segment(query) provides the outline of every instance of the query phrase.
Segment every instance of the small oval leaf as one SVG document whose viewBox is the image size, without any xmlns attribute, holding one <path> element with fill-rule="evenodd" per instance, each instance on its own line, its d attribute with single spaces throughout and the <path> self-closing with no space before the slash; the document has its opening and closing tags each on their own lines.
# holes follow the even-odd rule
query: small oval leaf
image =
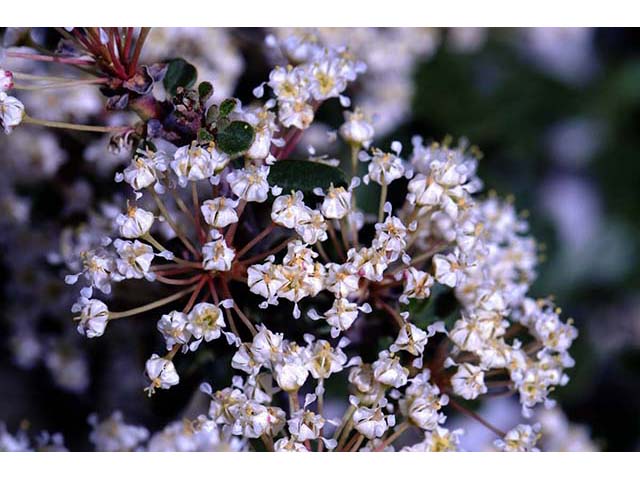
<svg viewBox="0 0 640 480">
<path fill-rule="evenodd" d="M 339 168 L 316 162 L 304 160 L 290 160 L 280 160 L 271 166 L 268 178 L 270 185 L 282 187 L 284 193 L 294 190 L 299 190 L 305 193 L 311 193 L 315 187 L 326 191 L 332 183 L 334 187 L 342 186 L 346 188 L 348 184 L 344 172 Z"/>
<path fill-rule="evenodd" d="M 227 98 L 229 99 L 226 99 L 221 103 L 219 108 L 220 116 L 226 117 L 230 115 L 231 113 L 235 108 L 238 102 L 236 99 L 232 98 Z"/>
<path fill-rule="evenodd" d="M 217 134 L 216 141 L 221 151 L 230 155 L 235 155 L 248 150 L 253 142 L 255 136 L 253 127 L 246 122 L 239 121 L 232 122 Z"/>
<path fill-rule="evenodd" d="M 205 81 L 198 84 L 198 91 L 200 102 L 203 104 L 205 104 L 209 98 L 213 95 L 214 91 L 214 86 L 209 82 Z"/>
<path fill-rule="evenodd" d="M 176 58 L 168 62 L 166 74 L 164 75 L 163 83 L 166 90 L 170 95 L 175 95 L 177 91 L 178 87 L 190 88 L 195 84 L 197 77 L 197 70 L 193 65 L 181 58 Z"/>
</svg>

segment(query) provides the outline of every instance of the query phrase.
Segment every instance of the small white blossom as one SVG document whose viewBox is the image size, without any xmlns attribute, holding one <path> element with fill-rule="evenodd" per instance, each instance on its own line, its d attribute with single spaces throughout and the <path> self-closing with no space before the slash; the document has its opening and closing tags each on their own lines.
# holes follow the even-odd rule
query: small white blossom
<svg viewBox="0 0 640 480">
<path fill-rule="evenodd" d="M 389 428 L 395 424 L 395 419 L 393 415 L 385 415 L 380 407 L 371 408 L 362 406 L 355 410 L 353 416 L 354 428 L 360 433 L 368 439 L 381 438 Z"/>
<path fill-rule="evenodd" d="M 367 120 L 365 115 L 360 109 L 356 108 L 352 113 L 347 111 L 344 113 L 345 121 L 341 126 L 339 130 L 340 135 L 349 143 L 355 146 L 361 146 L 365 148 L 368 148 L 372 141 L 375 133 L 375 131 L 371 123 Z"/>
<path fill-rule="evenodd" d="M 279 196 L 274 200 L 272 208 L 271 219 L 277 224 L 285 227 L 291 229 L 300 224 L 309 221 L 311 217 L 311 210 L 305 206 L 303 192 L 297 191 L 289 195 L 283 195 Z"/>
<path fill-rule="evenodd" d="M 212 230 L 211 233 L 212 241 L 205 243 L 202 248 L 203 257 L 202 264 L 205 270 L 227 271 L 231 270 L 232 263 L 235 256 L 235 250 L 228 247 L 224 238 L 218 230 Z"/>
<path fill-rule="evenodd" d="M 499 439 L 494 442 L 496 447 L 503 451 L 510 452 L 535 452 L 540 450 L 536 448 L 536 444 L 541 435 L 540 432 L 541 428 L 540 424 L 531 425 L 521 424 L 508 432 L 503 439 Z"/>
<path fill-rule="evenodd" d="M 138 278 L 145 278 L 152 280 L 155 276 L 149 272 L 154 255 L 152 247 L 137 240 L 133 242 L 116 239 L 113 244 L 119 256 L 115 261 L 117 272 L 114 276 L 115 280 Z"/>
<path fill-rule="evenodd" d="M 184 313 L 176 311 L 173 311 L 168 314 L 163 315 L 158 322 L 157 328 L 163 336 L 165 340 L 167 350 L 171 350 L 176 345 L 186 345 L 191 338 L 191 332 L 186 328 L 188 324 L 188 316 Z"/>
<path fill-rule="evenodd" d="M 219 307 L 209 303 L 204 302 L 196 304 L 188 315 L 188 324 L 185 329 L 193 335 L 196 340 L 204 339 L 204 341 L 209 342 L 220 337 L 222 332 L 222 329 L 225 325 L 222 312 Z"/>
<path fill-rule="evenodd" d="M 256 167 L 252 165 L 246 168 L 231 171 L 227 176 L 227 180 L 234 194 L 243 199 L 249 202 L 256 202 L 260 203 L 267 200 L 269 189 L 269 185 L 267 179 L 269 172 L 269 167 L 265 165 Z"/>
<path fill-rule="evenodd" d="M 119 228 L 120 235 L 125 238 L 131 239 L 141 237 L 148 233 L 154 222 L 154 216 L 152 213 L 145 210 L 134 205 L 130 205 L 127 210 L 127 213 L 118 215 L 116 222 Z"/>
<path fill-rule="evenodd" d="M 99 423 L 97 415 L 94 414 L 89 417 L 89 424 L 93 427 L 88 439 L 94 444 L 97 451 L 112 452 L 126 452 L 135 451 L 142 443 L 148 439 L 149 433 L 146 428 L 124 423 L 124 419 L 121 411 L 116 411 L 107 419 Z"/>
<path fill-rule="evenodd" d="M 321 213 L 328 219 L 342 219 L 351 211 L 352 195 L 352 191 L 348 190 L 341 186 L 339 187 L 334 187 L 332 183 L 324 196 L 323 202 L 320 208 Z"/>
<path fill-rule="evenodd" d="M 435 277 L 438 282 L 453 288 L 457 286 L 464 278 L 465 274 L 462 266 L 460 265 L 458 257 L 454 253 L 450 253 L 446 255 L 435 254 L 433 258 L 433 262 L 435 269 Z"/>
<path fill-rule="evenodd" d="M 406 384 L 408 380 L 409 370 L 401 365 L 399 358 L 391 354 L 387 351 L 381 351 L 378 358 L 372 365 L 374 377 L 377 381 L 385 385 L 391 386 L 395 388 L 398 388 Z"/>
<path fill-rule="evenodd" d="M 167 170 L 168 159 L 165 153 L 160 151 L 156 152 L 148 151 L 139 151 L 137 155 L 132 159 L 130 165 L 125 168 L 122 174 L 116 174 L 116 181 L 124 180 L 127 183 L 136 191 L 146 188 L 152 185 L 159 179 L 161 174 Z M 155 189 L 162 192 L 162 186 Z"/>
<path fill-rule="evenodd" d="M 211 226 L 217 228 L 223 228 L 233 223 L 238 223 L 238 216 L 236 210 L 239 201 L 224 197 L 219 197 L 212 200 L 206 200 L 201 207 L 201 212 L 206 223 Z"/>
<path fill-rule="evenodd" d="M 154 393 L 156 389 L 167 389 L 179 383 L 179 376 L 172 361 L 159 356 L 154 353 L 146 363 L 146 375 L 151 380 L 151 384 L 146 389 L 151 396 Z"/>
<path fill-rule="evenodd" d="M 217 171 L 222 169 L 229 161 L 229 157 L 212 147 L 206 148 L 195 145 L 188 145 L 178 148 L 174 155 L 174 160 L 169 164 L 177 176 L 180 185 L 185 186 L 190 181 L 197 181 L 212 177 Z"/>
<path fill-rule="evenodd" d="M 418 356 L 423 354 L 425 346 L 426 346 L 429 336 L 425 331 L 408 322 L 405 322 L 403 327 L 401 328 L 395 341 L 388 349 L 392 352 L 396 352 L 400 350 L 405 350 L 414 356 Z"/>
<path fill-rule="evenodd" d="M 95 299 L 91 299 L 81 295 L 77 303 L 73 305 L 72 312 L 80 312 L 79 322 L 77 326 L 78 332 L 89 338 L 95 338 L 103 335 L 109 320 L 109 313 L 107 305 L 102 301 Z"/>
<path fill-rule="evenodd" d="M 452 387 L 455 393 L 463 398 L 470 400 L 477 398 L 478 396 L 487 392 L 487 388 L 484 382 L 484 372 L 480 367 L 467 363 L 459 365 L 457 372 L 452 376 L 451 381 Z"/>
<path fill-rule="evenodd" d="M 7 135 L 17 126 L 21 123 L 24 116 L 24 104 L 14 97 L 10 96 L 0 90 L 0 125 L 4 130 Z"/>
<path fill-rule="evenodd" d="M 371 180 L 381 185 L 388 185 L 392 182 L 404 176 L 406 171 L 401 158 L 396 155 L 400 153 L 401 148 L 399 144 L 393 146 L 396 154 L 386 153 L 375 147 L 372 151 L 372 156 L 367 155 L 365 152 L 361 152 L 360 159 L 365 161 L 369 161 L 368 168 L 368 173 L 363 180 L 367 183 Z"/>
</svg>

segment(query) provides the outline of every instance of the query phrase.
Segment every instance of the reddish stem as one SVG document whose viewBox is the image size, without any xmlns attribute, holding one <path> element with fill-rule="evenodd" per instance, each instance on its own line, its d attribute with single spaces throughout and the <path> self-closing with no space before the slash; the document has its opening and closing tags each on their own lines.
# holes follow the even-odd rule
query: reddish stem
<svg viewBox="0 0 640 480">
<path fill-rule="evenodd" d="M 124 48 L 122 57 L 124 62 L 127 64 L 127 68 L 129 67 L 128 63 L 131 52 L 131 48 L 133 36 L 133 31 L 134 31 L 133 27 L 126 27 L 126 35 Z"/>
<path fill-rule="evenodd" d="M 232 245 L 235 234 L 238 227 L 240 218 L 247 204 L 246 200 L 242 199 L 239 203 L 237 211 L 238 222 L 232 224 L 229 228 L 225 236 L 225 242 L 230 246 Z"/>
<path fill-rule="evenodd" d="M 29 59 L 29 60 L 50 62 L 57 63 L 77 65 L 94 65 L 94 60 L 85 60 L 74 58 L 65 57 L 50 55 L 33 54 L 20 52 L 7 52 L 7 57 Z"/>
<path fill-rule="evenodd" d="M 159 282 L 170 285 L 189 285 L 195 283 L 201 279 L 202 274 L 187 278 L 183 279 L 177 279 L 169 278 L 157 273 L 156 276 Z"/>
<path fill-rule="evenodd" d="M 291 236 L 293 237 L 289 237 L 275 247 L 265 252 L 258 254 L 247 259 L 241 261 L 240 263 L 245 264 L 251 264 L 279 251 L 287 245 L 296 236 Z"/>
<path fill-rule="evenodd" d="M 304 130 L 296 129 L 291 137 L 278 153 L 275 157 L 279 160 L 288 157 L 291 153 L 298 143 L 302 135 L 303 131 Z"/>
<path fill-rule="evenodd" d="M 260 233 L 242 248 L 236 255 L 237 259 L 241 258 L 244 254 L 251 250 L 257 243 L 263 239 L 272 232 L 276 225 L 272 223 L 268 226 Z"/>
<path fill-rule="evenodd" d="M 193 306 L 195 302 L 203 287 L 207 280 L 207 276 L 203 275 L 192 294 L 188 302 L 183 311 L 185 313 L 189 312 Z"/>
<path fill-rule="evenodd" d="M 491 424 L 476 413 L 466 408 L 459 404 L 454 400 L 450 399 L 449 403 L 453 408 L 470 417 L 477 421 L 497 435 L 502 438 L 507 434 Z"/>
<path fill-rule="evenodd" d="M 142 27 L 136 43 L 132 59 L 129 65 L 128 70 L 129 75 L 133 75 L 137 69 L 137 65 L 141 52 L 141 51 L 150 29 L 149 27 Z"/>
</svg>

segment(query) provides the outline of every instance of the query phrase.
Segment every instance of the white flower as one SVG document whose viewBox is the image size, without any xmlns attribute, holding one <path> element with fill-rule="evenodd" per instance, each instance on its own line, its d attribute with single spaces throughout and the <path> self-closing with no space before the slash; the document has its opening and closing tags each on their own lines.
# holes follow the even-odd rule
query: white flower
<svg viewBox="0 0 640 480">
<path fill-rule="evenodd" d="M 119 214 L 116 219 L 116 225 L 118 225 L 120 234 L 122 237 L 131 239 L 141 237 L 148 233 L 154 222 L 154 216 L 152 213 L 145 210 L 134 205 L 130 205 L 127 210 L 127 214 Z"/>
<path fill-rule="evenodd" d="M 351 209 L 352 194 L 351 190 L 348 190 L 343 187 L 335 187 L 331 184 L 325 195 L 323 202 L 320 208 L 321 213 L 328 219 L 342 219 L 348 214 Z"/>
<path fill-rule="evenodd" d="M 355 410 L 353 416 L 354 428 L 368 439 L 372 439 L 382 437 L 389 427 L 395 425 L 395 420 L 393 415 L 388 416 L 383 413 L 381 407 L 372 408 L 361 406 Z"/>
<path fill-rule="evenodd" d="M 458 429 L 451 431 L 443 427 L 438 426 L 433 431 L 425 431 L 425 437 L 423 441 L 417 444 L 411 446 L 403 447 L 402 451 L 413 452 L 447 452 L 458 451 L 460 440 L 460 436 L 465 432 L 461 429 Z"/>
<path fill-rule="evenodd" d="M 227 180 L 230 185 L 232 190 L 235 195 L 249 202 L 264 202 L 268 198 L 269 186 L 267 179 L 269 172 L 269 167 L 265 165 L 259 166 L 250 165 L 246 168 L 231 171 L 227 176 Z"/>
<path fill-rule="evenodd" d="M 245 157 L 254 160 L 264 160 L 269 156 L 274 135 L 278 130 L 274 113 L 268 110 L 268 101 L 265 106 L 251 110 L 251 108 L 244 112 L 243 119 L 254 127 L 255 136 L 252 144 L 245 154 Z"/>
<path fill-rule="evenodd" d="M 257 438 L 264 434 L 275 435 L 283 427 L 285 415 L 283 411 L 276 407 L 266 407 L 255 401 L 249 399 L 239 410 L 239 415 L 233 427 L 232 433 L 236 435 L 242 435 L 249 438 Z"/>
<path fill-rule="evenodd" d="M 389 348 L 390 352 L 396 352 L 400 350 L 405 350 L 415 356 L 422 355 L 428 340 L 429 335 L 423 330 L 408 322 L 405 322 L 403 327 L 401 328 L 395 341 Z"/>
<path fill-rule="evenodd" d="M 264 363 L 265 362 L 269 362 L 272 358 L 276 358 L 283 353 L 282 352 L 283 334 L 275 334 L 269 330 L 263 325 L 257 325 L 258 332 L 254 337 L 251 347 L 251 351 L 256 361 Z"/>
<path fill-rule="evenodd" d="M 255 359 L 251 350 L 251 344 L 243 343 L 238 348 L 232 358 L 231 363 L 232 368 L 241 370 L 251 375 L 257 374 L 262 365 Z"/>
<path fill-rule="evenodd" d="M 24 116 L 24 105 L 19 100 L 0 91 L 0 125 L 4 130 L 6 134 L 11 133 L 12 129 L 21 123 Z"/>
<path fill-rule="evenodd" d="M 252 266 L 248 268 L 247 273 L 248 278 L 247 283 L 251 292 L 262 296 L 268 299 L 272 299 L 276 297 L 277 293 L 284 285 L 286 281 L 282 274 L 281 267 L 273 264 L 271 261 L 266 263 Z"/>
<path fill-rule="evenodd" d="M 101 422 L 98 422 L 98 417 L 94 414 L 89 417 L 89 424 L 93 427 L 88 439 L 94 444 L 97 451 L 110 452 L 123 452 L 134 451 L 140 444 L 148 439 L 149 433 L 146 428 L 124 423 L 121 411 L 115 411 L 109 418 Z"/>
<path fill-rule="evenodd" d="M 348 377 L 349 383 L 353 385 L 359 394 L 368 395 L 374 395 L 379 389 L 380 384 L 375 381 L 372 368 L 370 364 L 361 364 L 363 365 L 356 366 L 351 369 Z"/>
<path fill-rule="evenodd" d="M 152 247 L 137 240 L 133 242 L 116 239 L 113 244 L 119 256 L 116 260 L 116 267 L 118 274 L 113 278 L 120 281 L 120 277 L 128 279 L 135 278 L 141 278 L 154 279 L 153 274 L 149 272 L 154 255 Z"/>
<path fill-rule="evenodd" d="M 399 402 L 400 409 L 417 427 L 427 430 L 432 430 L 445 421 L 446 417 L 440 412 L 441 407 L 448 404 L 449 400 L 448 395 L 441 395 L 439 388 L 435 385 L 429 383 L 430 371 L 426 370 L 412 378 L 403 398 Z"/>
<path fill-rule="evenodd" d="M 452 376 L 451 381 L 453 391 L 458 395 L 465 399 L 470 400 L 477 398 L 478 396 L 487 392 L 487 388 L 484 382 L 484 372 L 480 367 L 467 363 L 463 363 L 458 368 L 457 372 Z"/>
<path fill-rule="evenodd" d="M 433 262 L 435 269 L 435 277 L 438 282 L 444 285 L 446 285 L 452 288 L 456 287 L 464 278 L 465 274 L 463 268 L 460 264 L 457 256 L 453 252 L 446 255 L 436 254 L 433 258 Z"/>
<path fill-rule="evenodd" d="M 72 275 L 65 276 L 65 282 L 70 285 L 75 284 L 80 276 L 83 275 L 91 282 L 91 286 L 96 288 L 108 295 L 111 291 L 110 279 L 115 267 L 113 258 L 103 250 L 98 251 L 86 251 L 81 253 L 82 263 L 82 272 Z"/>
<path fill-rule="evenodd" d="M 158 322 L 157 328 L 162 334 L 165 340 L 167 350 L 171 350 L 176 345 L 186 345 L 189 341 L 192 333 L 187 330 L 188 320 L 188 316 L 184 313 L 176 311 L 173 311 L 168 314 L 163 315 Z"/>
<path fill-rule="evenodd" d="M 203 339 L 208 342 L 221 337 L 222 329 L 225 325 L 222 312 L 219 307 L 209 303 L 204 302 L 196 304 L 188 315 L 188 324 L 185 328 L 198 340 Z"/>
<path fill-rule="evenodd" d="M 304 87 L 301 75 L 301 70 L 292 68 L 284 68 L 277 66 L 270 72 L 268 85 L 271 87 L 279 101 L 289 101 L 297 99 L 305 100 L 310 95 Z"/>
<path fill-rule="evenodd" d="M 278 440 L 274 444 L 274 451 L 279 452 L 306 452 L 308 451 L 304 444 L 297 441 L 291 438 L 284 437 Z"/>
<path fill-rule="evenodd" d="M 303 442 L 307 440 L 316 440 L 320 435 L 320 431 L 323 427 L 325 423 L 325 419 L 320 415 L 308 410 L 303 410 L 301 409 L 291 415 L 291 419 L 287 421 L 289 431 L 298 441 Z"/>
<path fill-rule="evenodd" d="M 468 205 L 469 192 L 475 189 L 474 183 L 468 183 L 468 175 L 471 169 L 465 164 L 460 164 L 448 157 L 442 160 L 434 160 L 429 163 L 429 176 L 419 173 L 409 183 L 408 188 L 409 194 L 407 198 L 410 203 L 420 206 L 437 207 L 447 213 L 451 218 L 457 219 L 460 208 Z"/>
<path fill-rule="evenodd" d="M 148 151 L 139 151 L 137 155 L 132 159 L 130 165 L 125 168 L 122 174 L 116 174 L 116 181 L 124 180 L 127 183 L 136 191 L 141 190 L 152 185 L 158 180 L 160 173 L 167 170 L 167 155 L 160 151 L 156 152 Z"/>
<path fill-rule="evenodd" d="M 311 211 L 304 203 L 304 196 L 302 192 L 297 191 L 289 195 L 283 195 L 279 196 L 274 200 L 272 208 L 271 218 L 276 224 L 281 225 L 292 230 L 296 225 L 309 221 L 311 217 Z"/>
<path fill-rule="evenodd" d="M 338 347 L 334 349 L 327 340 L 319 340 L 314 344 L 310 345 L 308 353 L 309 357 L 308 363 L 308 367 L 311 374 L 315 379 L 324 379 L 328 378 L 333 374 L 342 371 L 347 360 L 346 354 Z"/>
<path fill-rule="evenodd" d="M 406 244 L 407 229 L 401 220 L 397 217 L 388 215 L 384 222 L 376 223 L 375 227 L 376 233 L 372 244 L 373 248 L 385 251 L 388 257 L 390 262 L 397 260 L 401 253 L 404 251 Z"/>
<path fill-rule="evenodd" d="M 308 215 L 303 215 L 299 223 L 294 226 L 296 233 L 298 233 L 304 242 L 308 244 L 313 244 L 327 240 L 327 230 L 328 226 L 323 215 L 317 210 L 306 209 Z"/>
<path fill-rule="evenodd" d="M 109 320 L 109 313 L 107 305 L 100 300 L 88 298 L 82 294 L 77 303 L 73 305 L 72 312 L 79 312 L 80 316 L 76 319 L 80 320 L 77 327 L 79 333 L 89 338 L 95 338 L 103 335 Z"/>
<path fill-rule="evenodd" d="M 424 299 L 430 297 L 430 287 L 433 285 L 434 281 L 432 276 L 426 272 L 417 269 L 413 267 L 408 267 L 403 274 L 405 283 L 404 284 L 404 289 L 402 297 L 403 303 L 408 303 L 408 299 L 411 298 Z"/>
<path fill-rule="evenodd" d="M 332 327 L 331 332 L 331 336 L 334 338 L 338 336 L 340 332 L 344 331 L 350 328 L 359 315 L 360 311 L 369 312 L 371 311 L 369 304 L 360 308 L 357 303 L 351 302 L 344 298 L 337 298 L 330 309 L 325 312 L 325 321 Z"/>
<path fill-rule="evenodd" d="M 405 168 L 401 159 L 396 155 L 400 153 L 401 147 L 395 141 L 392 147 L 397 154 L 386 153 L 376 148 L 372 150 L 373 157 L 370 157 L 365 153 L 361 151 L 360 160 L 370 160 L 368 167 L 368 174 L 364 179 L 366 184 L 370 179 L 381 185 L 388 185 L 395 180 L 405 176 Z"/>
<path fill-rule="evenodd" d="M 331 263 L 326 265 L 327 267 L 327 276 L 325 282 L 325 288 L 331 292 L 337 297 L 346 297 L 357 292 L 360 278 L 357 274 L 357 268 L 351 263 L 339 264 Z"/>
<path fill-rule="evenodd" d="M 308 129 L 314 118 L 314 111 L 311 105 L 302 100 L 295 100 L 293 101 L 287 101 L 279 104 L 278 117 L 283 126 L 288 127 L 295 127 L 301 130 Z"/>
<path fill-rule="evenodd" d="M 503 439 L 499 439 L 494 442 L 495 446 L 503 451 L 510 452 L 532 452 L 539 451 L 535 446 L 541 435 L 540 433 L 541 427 L 539 423 L 532 425 L 522 424 L 516 426 L 516 427 L 508 432 Z"/>
<path fill-rule="evenodd" d="M 179 376 L 172 361 L 166 359 L 155 354 L 154 353 L 146 363 L 146 374 L 151 381 L 151 384 L 146 389 L 151 396 L 154 393 L 156 388 L 167 389 L 179 383 Z"/>
<path fill-rule="evenodd" d="M 358 250 L 354 249 L 348 250 L 348 260 L 354 267 L 360 276 L 372 281 L 378 282 L 382 280 L 384 273 L 388 266 L 388 260 L 385 253 L 373 248 L 361 248 Z"/>
<path fill-rule="evenodd" d="M 225 197 L 219 197 L 212 200 L 206 200 L 201 207 L 201 212 L 206 223 L 216 228 L 223 228 L 233 223 L 238 222 L 238 216 L 236 210 L 235 210 L 238 205 L 238 201 Z"/>
<path fill-rule="evenodd" d="M 13 75 L 11 71 L 4 70 L 0 68 L 0 93 L 4 92 L 13 88 Z"/>
<path fill-rule="evenodd" d="M 176 175 L 181 186 L 186 186 L 188 181 L 196 181 L 212 177 L 215 173 L 223 168 L 229 162 L 229 157 L 225 154 L 218 151 L 212 147 L 206 148 L 195 145 L 186 145 L 178 149 L 174 155 L 174 159 L 170 164 Z"/>
<path fill-rule="evenodd" d="M 309 375 L 309 371 L 305 365 L 299 361 L 291 361 L 290 357 L 285 357 L 285 363 L 277 363 L 273 371 L 276 381 L 281 389 L 286 392 L 295 392 L 304 384 Z"/>
<path fill-rule="evenodd" d="M 211 233 L 212 241 L 205 243 L 202 247 L 203 259 L 202 263 L 205 270 L 227 271 L 231 269 L 233 259 L 235 258 L 235 250 L 228 247 L 224 238 L 218 230 L 212 230 Z"/>
<path fill-rule="evenodd" d="M 461 349 L 474 352 L 480 349 L 486 342 L 495 327 L 491 322 L 483 322 L 479 316 L 474 316 L 464 317 L 456 321 L 453 328 L 449 334 L 449 338 Z"/>
<path fill-rule="evenodd" d="M 375 134 L 374 128 L 371 123 L 367 120 L 364 113 L 358 107 L 352 112 L 344 111 L 345 121 L 339 129 L 340 135 L 349 143 L 353 145 L 368 148 Z"/>
<path fill-rule="evenodd" d="M 381 351 L 378 358 L 372 365 L 374 377 L 380 383 L 397 388 L 398 388 L 406 384 L 408 380 L 409 370 L 401 365 L 399 358 L 390 354 L 388 351 Z"/>
<path fill-rule="evenodd" d="M 287 392 L 294 392 L 300 389 L 305 382 L 309 374 L 309 371 L 306 364 L 306 351 L 294 342 L 286 342 L 283 350 L 283 354 L 272 369 L 274 377 L 280 388 Z"/>
<path fill-rule="evenodd" d="M 333 97 L 337 97 L 346 89 L 347 83 L 347 79 L 343 76 L 342 67 L 343 67 L 341 59 L 335 58 L 327 58 L 312 65 L 310 71 L 310 80 L 309 91 L 316 100 L 325 100 Z"/>
</svg>

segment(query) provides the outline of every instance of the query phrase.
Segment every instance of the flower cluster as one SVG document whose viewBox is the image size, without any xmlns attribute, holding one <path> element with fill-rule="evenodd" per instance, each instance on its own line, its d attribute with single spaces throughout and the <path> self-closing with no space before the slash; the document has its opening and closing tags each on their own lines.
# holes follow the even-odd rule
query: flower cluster
<svg viewBox="0 0 640 480">
<path fill-rule="evenodd" d="M 347 47 L 330 47 L 309 36 L 267 37 L 267 45 L 280 51 L 288 63 L 275 66 L 247 106 L 237 99 L 212 99 L 211 83 L 173 85 L 168 66 L 135 70 L 137 83 L 120 78 L 110 104 L 138 112 L 144 124 L 116 129 L 113 142 L 132 146 L 133 158 L 113 179 L 131 188 L 124 210 L 109 209 L 66 238 L 59 260 L 70 269 L 65 282 L 78 285 L 79 295 L 72 309 L 78 332 L 90 339 L 107 334 L 111 323 L 135 316 L 153 317 L 165 351 L 152 354 L 145 363 L 148 395 L 179 386 L 182 373 L 176 355 L 187 362 L 205 349 L 230 353 L 226 358 L 235 373 L 231 386 L 215 390 L 206 382 L 200 389 L 211 398 L 208 412 L 193 422 L 176 423 L 150 438 L 147 430 L 125 425 L 119 413 L 101 423 L 94 418 L 91 440 L 99 450 L 167 449 L 263 449 L 275 451 L 381 451 L 385 450 L 444 451 L 459 449 L 464 432 L 449 423 L 452 411 L 479 420 L 496 436 L 495 447 L 506 451 L 535 450 L 541 427 L 521 423 L 506 433 L 472 412 L 466 402 L 498 395 L 518 395 L 523 416 L 531 418 L 536 406 L 553 407 L 552 392 L 569 381 L 565 370 L 574 364 L 568 351 L 578 332 L 549 299 L 534 299 L 527 293 L 536 276 L 537 247 L 512 202 L 481 193 L 483 185 L 476 172 L 481 153 L 464 140 L 427 143 L 416 135 L 409 153 L 399 141 L 375 146 L 376 129 L 361 106 L 344 112 L 345 121 L 332 137 L 341 139 L 346 158 L 330 159 L 311 150 L 309 159 L 292 158 L 299 141 L 310 130 L 318 108 L 326 101 L 350 108 L 349 86 L 364 74 L 367 66 Z M 118 312 L 112 309 L 124 287 L 136 281 L 153 300 Z M 0 103 L 3 128 L 15 126 L 16 115 L 10 103 Z M 87 30 L 86 38 L 109 45 L 111 32 Z M 165 100 L 160 104 L 150 93 L 164 73 Z M 106 67 L 128 74 L 129 66 L 116 55 Z M 360 199 L 363 192 L 377 196 L 377 205 L 364 211 Z"/>
</svg>

